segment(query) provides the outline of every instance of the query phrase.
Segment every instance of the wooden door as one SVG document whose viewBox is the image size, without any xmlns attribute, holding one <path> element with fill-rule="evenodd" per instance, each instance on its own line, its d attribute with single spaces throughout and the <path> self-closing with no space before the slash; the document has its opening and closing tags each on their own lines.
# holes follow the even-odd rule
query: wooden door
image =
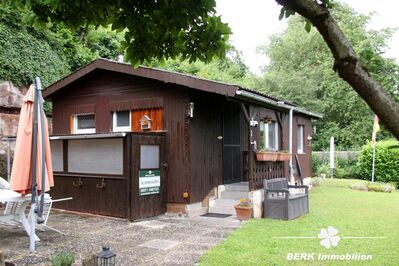
<svg viewBox="0 0 399 266">
<path fill-rule="evenodd" d="M 167 164 L 165 160 L 165 135 L 154 135 L 132 134 L 132 143 L 131 147 L 132 151 L 131 170 L 131 208 L 130 219 L 135 220 L 160 215 L 166 212 L 166 168 Z"/>
</svg>

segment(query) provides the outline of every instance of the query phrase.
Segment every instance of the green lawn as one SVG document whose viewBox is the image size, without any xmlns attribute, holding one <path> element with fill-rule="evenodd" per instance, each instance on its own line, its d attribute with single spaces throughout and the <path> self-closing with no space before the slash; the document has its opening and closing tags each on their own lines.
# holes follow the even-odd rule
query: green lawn
<svg viewBox="0 0 399 266">
<path fill-rule="evenodd" d="M 327 180 L 322 182 L 320 186 L 310 190 L 310 213 L 293 221 L 283 221 L 268 219 L 252 220 L 234 232 L 224 241 L 212 249 L 199 260 L 201 265 L 311 265 L 355 265 L 359 264 L 378 265 L 399 265 L 399 192 L 387 193 L 354 191 L 349 188 L 349 184 L 360 181 L 356 180 Z M 341 239 L 337 246 L 327 249 L 321 246 L 318 238 L 308 239 L 276 239 L 271 237 L 288 236 L 302 236 L 317 237 L 322 227 L 326 228 L 330 225 L 338 229 L 340 237 L 351 236 L 386 237 L 386 239 Z M 335 254 L 340 255 L 356 253 L 366 255 L 372 255 L 372 260 L 367 262 L 351 261 L 321 261 L 317 259 L 318 253 L 325 254 Z M 287 261 L 287 253 L 315 253 L 314 261 Z"/>
</svg>

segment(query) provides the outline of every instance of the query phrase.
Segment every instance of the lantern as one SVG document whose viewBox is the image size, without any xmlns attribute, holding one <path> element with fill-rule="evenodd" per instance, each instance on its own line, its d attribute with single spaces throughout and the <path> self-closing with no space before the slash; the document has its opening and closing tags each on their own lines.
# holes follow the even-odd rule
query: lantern
<svg viewBox="0 0 399 266">
<path fill-rule="evenodd" d="M 97 254 L 96 259 L 96 265 L 99 266 L 111 266 L 115 265 L 115 260 L 116 254 L 115 254 L 111 251 L 109 247 L 103 247 L 101 252 Z"/>
</svg>

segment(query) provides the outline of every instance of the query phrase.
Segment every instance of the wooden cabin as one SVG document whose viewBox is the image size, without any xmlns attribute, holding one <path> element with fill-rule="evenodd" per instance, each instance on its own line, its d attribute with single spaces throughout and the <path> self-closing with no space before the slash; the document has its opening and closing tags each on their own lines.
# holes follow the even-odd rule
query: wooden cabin
<svg viewBox="0 0 399 266">
<path fill-rule="evenodd" d="M 206 200 L 223 184 L 238 182 L 247 182 L 250 190 L 261 189 L 263 179 L 294 176 L 299 183 L 299 169 L 303 178 L 311 176 L 311 140 L 312 132 L 311 119 L 321 117 L 295 105 L 267 95 L 237 86 L 158 69 L 142 67 L 134 69 L 128 64 L 102 59 L 97 59 L 48 87 L 43 93 L 46 100 L 51 100 L 53 108 L 53 135 L 51 143 L 55 181 L 55 186 L 52 192 L 56 198 L 73 196 L 73 200 L 58 203 L 57 207 L 69 210 L 126 218 L 132 220 L 158 215 L 167 212 L 186 212 L 187 207 L 200 202 L 202 207 L 207 205 Z M 287 159 L 256 159 L 260 150 L 267 150 L 276 155 L 291 150 L 293 155 Z"/>
</svg>

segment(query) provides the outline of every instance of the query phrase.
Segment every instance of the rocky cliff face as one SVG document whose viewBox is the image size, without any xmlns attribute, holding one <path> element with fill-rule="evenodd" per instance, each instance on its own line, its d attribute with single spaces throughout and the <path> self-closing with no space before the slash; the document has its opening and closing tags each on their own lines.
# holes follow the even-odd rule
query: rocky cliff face
<svg viewBox="0 0 399 266">
<path fill-rule="evenodd" d="M 0 81 L 0 177 L 6 177 L 7 175 L 6 163 L 7 157 L 7 150 L 8 142 L 3 140 L 3 137 L 12 136 L 16 136 L 17 132 L 19 118 L 19 114 L 21 106 L 22 106 L 23 98 L 27 91 L 27 88 L 20 88 L 16 87 L 9 81 Z M 15 145 L 15 141 L 10 141 L 11 151 L 12 155 L 14 150 Z"/>
</svg>

